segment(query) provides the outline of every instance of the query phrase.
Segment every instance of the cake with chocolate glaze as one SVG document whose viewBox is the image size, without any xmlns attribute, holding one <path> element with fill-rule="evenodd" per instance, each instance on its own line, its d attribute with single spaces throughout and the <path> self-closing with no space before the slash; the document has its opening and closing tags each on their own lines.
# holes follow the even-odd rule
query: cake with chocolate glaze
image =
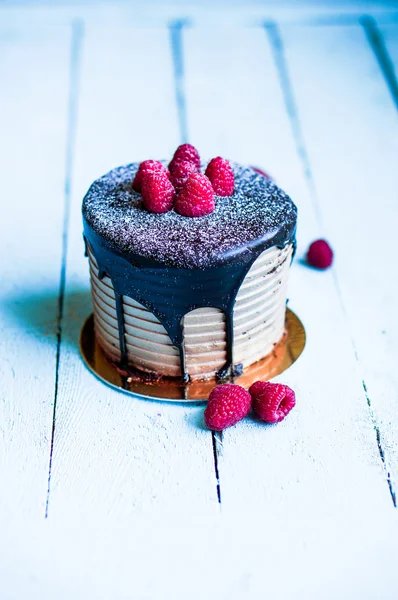
<svg viewBox="0 0 398 600">
<path fill-rule="evenodd" d="M 133 369 L 159 377 L 182 377 L 186 380 L 221 378 L 241 371 L 269 354 L 284 335 L 288 273 L 295 247 L 297 210 L 291 199 L 273 182 L 251 168 L 217 159 L 209 165 L 181 166 L 177 153 L 178 168 L 171 162 L 167 171 L 166 163 L 157 163 L 159 170 L 148 174 L 137 162 L 116 168 L 93 183 L 83 201 L 84 235 L 89 262 L 96 338 L 108 358 L 124 369 Z"/>
</svg>

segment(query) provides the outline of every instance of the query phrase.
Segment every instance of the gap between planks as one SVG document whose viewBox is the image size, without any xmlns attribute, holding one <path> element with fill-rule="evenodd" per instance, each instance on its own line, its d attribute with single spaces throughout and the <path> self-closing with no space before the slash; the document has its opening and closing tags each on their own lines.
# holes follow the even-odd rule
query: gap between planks
<svg viewBox="0 0 398 600">
<path fill-rule="evenodd" d="M 390 93 L 397 109 L 398 109 L 398 82 L 393 63 L 386 46 L 383 35 L 373 17 L 365 15 L 359 21 L 365 32 L 367 39 L 376 58 Z"/>
<path fill-rule="evenodd" d="M 283 41 L 277 24 L 273 22 L 265 22 L 264 27 L 270 42 L 281 86 L 287 112 L 289 117 L 298 155 L 301 161 L 305 177 L 307 181 L 316 217 L 320 230 L 323 231 L 322 218 L 319 200 L 314 181 L 309 156 L 306 147 L 300 122 L 299 113 L 285 55 Z M 361 18 L 360 22 L 365 30 L 370 45 L 375 54 L 385 80 L 396 104 L 398 107 L 398 87 L 393 66 L 385 45 L 383 37 L 373 18 L 366 16 Z M 380 427 L 372 407 L 371 401 L 368 395 L 365 380 L 362 380 L 362 384 L 371 422 L 374 430 L 379 454 L 392 502 L 394 507 L 397 508 L 394 479 L 391 475 L 385 450 L 381 442 Z M 336 290 L 350 337 L 356 361 L 360 366 L 360 361 L 353 336 L 349 326 L 348 316 L 340 287 L 336 270 L 332 266 L 332 272 Z"/>
<path fill-rule="evenodd" d="M 62 334 L 62 326 L 64 309 L 66 274 L 66 266 L 68 243 L 68 235 L 70 215 L 71 191 L 73 160 L 73 154 L 76 136 L 79 87 L 81 60 L 84 35 L 84 22 L 79 19 L 72 22 L 70 57 L 69 80 L 69 94 L 67 114 L 67 135 L 66 140 L 65 163 L 64 206 L 64 213 L 62 237 L 62 253 L 57 312 L 56 343 L 56 358 L 53 412 L 49 460 L 47 489 L 45 511 L 45 518 L 48 519 L 54 444 L 59 383 L 59 374 Z"/>
</svg>

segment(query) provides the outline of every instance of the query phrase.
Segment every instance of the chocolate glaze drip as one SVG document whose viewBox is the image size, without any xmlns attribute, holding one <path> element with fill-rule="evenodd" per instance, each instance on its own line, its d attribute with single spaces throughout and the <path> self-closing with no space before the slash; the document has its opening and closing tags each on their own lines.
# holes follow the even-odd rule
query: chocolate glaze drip
<svg viewBox="0 0 398 600">
<path fill-rule="evenodd" d="M 98 264 L 98 275 L 100 279 L 106 275 L 111 279 L 115 294 L 118 323 L 122 366 L 126 365 L 127 361 L 122 303 L 122 295 L 127 296 L 142 304 L 156 316 L 165 328 L 172 342 L 179 349 L 183 378 L 186 382 L 189 378 L 186 370 L 183 338 L 183 317 L 193 309 L 205 307 L 212 307 L 220 309 L 225 313 L 226 322 L 227 362 L 217 375 L 221 379 L 227 377 L 233 365 L 233 310 L 236 296 L 243 281 L 252 264 L 265 248 L 264 242 L 259 244 L 257 248 L 252 250 L 246 261 L 234 261 L 205 269 L 181 269 L 165 266 L 150 259 L 146 259 L 138 255 L 123 256 L 111 248 L 107 242 L 99 237 L 85 221 L 84 227 L 85 238 Z M 284 246 L 281 240 L 277 245 Z"/>
<path fill-rule="evenodd" d="M 163 215 L 146 214 L 137 201 L 131 215 L 131 207 L 138 195 L 125 185 L 126 171 L 129 185 L 137 165 L 131 165 L 114 171 L 93 184 L 83 202 L 84 237 L 98 263 L 98 275 L 100 279 L 106 275 L 111 279 L 115 294 L 122 366 L 126 366 L 127 360 L 122 302 L 122 295 L 127 296 L 142 304 L 156 316 L 165 328 L 172 342 L 179 350 L 183 379 L 188 382 L 183 339 L 183 319 L 186 314 L 197 308 L 212 307 L 223 310 L 226 320 L 227 361 L 218 374 L 220 379 L 225 378 L 233 368 L 233 309 L 237 293 L 252 264 L 265 249 L 295 242 L 297 212 L 293 203 L 283 192 L 250 169 L 235 166 L 235 192 L 232 198 L 216 198 L 218 208 L 207 218 L 189 219 L 171 211 L 161 225 Z M 116 213 L 133 216 L 129 230 L 133 240 L 126 245 L 125 224 L 115 221 L 115 204 L 117 200 L 114 187 L 119 187 L 120 203 L 116 207 Z M 144 245 L 137 230 L 134 241 L 134 214 L 138 231 L 142 221 L 155 224 L 160 237 L 153 238 L 153 229 L 149 226 Z M 209 237 L 209 244 L 204 243 L 201 231 L 211 230 L 218 223 L 220 237 L 218 246 Z M 104 230 L 102 220 L 98 221 L 98 212 L 108 214 L 110 227 Z M 131 195 L 127 206 L 126 193 Z M 191 239 L 194 228 L 196 239 Z M 275 211 L 280 213 L 275 221 Z M 263 222 L 258 218 L 263 214 Z M 126 208 L 120 212 L 121 206 Z M 242 227 L 242 219 L 246 219 Z"/>
</svg>

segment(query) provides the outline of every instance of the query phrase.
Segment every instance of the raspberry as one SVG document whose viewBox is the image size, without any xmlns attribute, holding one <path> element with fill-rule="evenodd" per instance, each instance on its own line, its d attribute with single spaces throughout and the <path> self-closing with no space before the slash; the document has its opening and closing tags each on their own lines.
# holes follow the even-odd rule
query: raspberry
<svg viewBox="0 0 398 600">
<path fill-rule="evenodd" d="M 205 174 L 209 179 L 216 194 L 220 196 L 229 196 L 233 194 L 234 188 L 234 174 L 230 163 L 226 160 L 220 157 L 216 157 L 211 160 L 207 166 Z"/>
<path fill-rule="evenodd" d="M 173 158 L 170 163 L 169 162 L 168 168 L 171 174 L 173 174 L 176 168 L 180 167 L 179 166 L 182 162 L 191 164 L 193 168 L 193 170 L 199 171 L 199 169 L 197 168 L 195 163 L 187 159 L 183 158 Z"/>
<path fill-rule="evenodd" d="M 173 158 L 170 162 L 168 166 L 168 171 L 169 169 L 170 174 L 172 174 L 177 164 L 181 162 L 191 162 L 184 159 L 175 159 Z"/>
<path fill-rule="evenodd" d="M 145 207 L 148 211 L 155 213 L 164 213 L 169 211 L 173 206 L 175 195 L 175 190 L 166 173 L 159 171 L 146 174 L 143 180 L 142 187 L 142 200 Z"/>
<path fill-rule="evenodd" d="M 266 173 L 266 172 L 259 168 L 252 166 L 251 168 L 257 173 L 261 175 L 266 179 L 272 180 L 272 179 L 269 174 Z"/>
<path fill-rule="evenodd" d="M 215 208 L 214 194 L 213 189 L 209 180 L 205 175 L 194 172 L 190 174 L 177 198 L 175 209 L 178 213 L 184 216 L 193 217 L 203 216 L 211 213 Z"/>
<path fill-rule="evenodd" d="M 246 416 L 251 407 L 251 397 L 248 391 L 238 385 L 232 384 L 222 384 L 212 389 L 208 400 L 208 404 L 205 410 L 204 416 L 206 425 L 209 429 L 220 431 L 226 428 L 234 425 Z"/>
<path fill-rule="evenodd" d="M 198 152 L 195 147 L 190 144 L 181 144 L 177 149 L 174 154 L 173 159 L 169 166 L 171 171 L 173 167 L 174 161 L 185 161 L 193 163 L 198 171 L 200 168 L 200 157 Z"/>
<path fill-rule="evenodd" d="M 140 193 L 142 190 L 143 179 L 145 178 L 147 174 L 160 171 L 168 175 L 168 172 L 166 168 L 161 162 L 153 160 L 145 160 L 140 164 L 132 184 L 133 188 Z"/>
<path fill-rule="evenodd" d="M 311 244 L 307 253 L 307 262 L 312 266 L 319 269 L 326 269 L 332 265 L 333 259 L 333 252 L 327 241 L 320 239 L 315 241 Z"/>
<path fill-rule="evenodd" d="M 268 382 L 257 381 L 250 387 L 249 392 L 251 395 L 253 409 L 260 419 L 268 423 L 276 423 L 282 421 L 292 409 L 295 405 L 295 394 L 293 390 L 287 386 L 282 384 L 275 384 Z"/>
<path fill-rule="evenodd" d="M 173 167 L 171 171 L 171 181 L 173 184 L 177 193 L 181 190 L 184 184 L 188 178 L 191 172 L 196 171 L 196 167 L 192 162 L 184 161 L 178 160 L 180 161 L 175 161 Z"/>
</svg>

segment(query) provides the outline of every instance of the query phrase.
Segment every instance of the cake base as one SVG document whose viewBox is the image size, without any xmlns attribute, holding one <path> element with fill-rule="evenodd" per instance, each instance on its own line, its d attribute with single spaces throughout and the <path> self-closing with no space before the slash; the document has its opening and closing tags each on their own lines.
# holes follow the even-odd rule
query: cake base
<svg viewBox="0 0 398 600">
<path fill-rule="evenodd" d="M 216 385 L 216 380 L 196 381 L 185 384 L 178 378 L 164 378 L 153 381 L 142 381 L 137 377 L 128 374 L 124 375 L 120 368 L 110 361 L 95 338 L 93 315 L 90 315 L 83 325 L 80 337 L 80 350 L 85 363 L 92 373 L 105 383 L 119 390 L 141 399 L 174 402 L 201 402 L 206 401 L 212 388 Z M 242 375 L 231 378 L 229 382 L 238 384 L 247 389 L 257 380 L 268 380 L 280 374 L 290 367 L 298 358 L 304 349 L 306 338 L 304 327 L 299 318 L 288 308 L 286 314 L 286 334 L 283 338 L 275 347 L 272 353 L 248 367 L 244 371 Z"/>
</svg>

